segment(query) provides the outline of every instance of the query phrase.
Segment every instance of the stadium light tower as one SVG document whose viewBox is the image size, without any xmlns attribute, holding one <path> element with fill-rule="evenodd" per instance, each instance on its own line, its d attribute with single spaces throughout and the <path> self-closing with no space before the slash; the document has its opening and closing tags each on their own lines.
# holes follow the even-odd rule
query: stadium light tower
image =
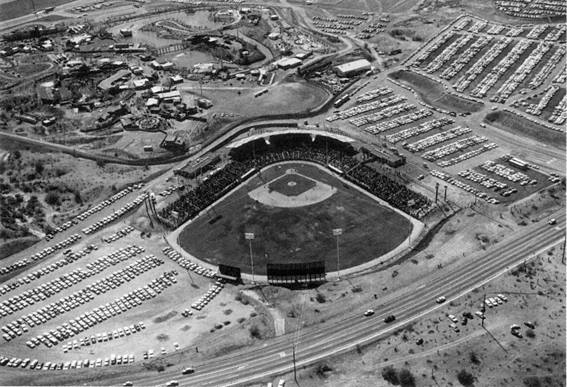
<svg viewBox="0 0 567 387">
<path fill-rule="evenodd" d="M 252 250 L 252 241 L 255 237 L 255 234 L 252 232 L 245 232 L 245 239 L 248 240 L 249 244 L 250 258 L 252 274 L 252 280 L 253 284 L 255 282 L 254 273 L 253 253 Z"/>
<path fill-rule="evenodd" d="M 342 236 L 343 230 L 342 228 L 337 228 L 332 230 L 333 234 L 336 238 L 337 261 L 337 274 L 339 280 L 340 278 L 340 253 L 339 238 L 341 234 Z"/>
</svg>

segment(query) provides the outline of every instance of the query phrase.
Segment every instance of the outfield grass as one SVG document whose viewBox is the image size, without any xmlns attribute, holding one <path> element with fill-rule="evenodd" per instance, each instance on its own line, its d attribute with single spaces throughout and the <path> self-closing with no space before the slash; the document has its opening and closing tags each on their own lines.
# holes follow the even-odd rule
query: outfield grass
<svg viewBox="0 0 567 387">
<path fill-rule="evenodd" d="M 482 109 L 483 104 L 465 99 L 445 92 L 441 84 L 414 72 L 404 70 L 400 70 L 392 73 L 387 76 L 406 84 L 415 90 L 423 101 L 433 106 L 458 113 L 473 112 L 477 112 Z"/>
<path fill-rule="evenodd" d="M 257 176 L 215 206 L 213 210 L 192 222 L 180 233 L 179 244 L 191 254 L 215 265 L 221 263 L 240 267 L 245 272 L 251 272 L 248 241 L 244 237 L 244 232 L 255 232 L 255 238 L 252 243 L 254 258 L 255 274 L 266 274 L 266 263 L 292 263 L 325 260 L 327 271 L 335 271 L 337 267 L 336 241 L 332 234 L 332 228 L 343 227 L 344 233 L 340 239 L 341 269 L 353 267 L 389 252 L 401 243 L 411 233 L 412 225 L 408 220 L 391 209 L 381 206 L 373 199 L 314 166 L 293 163 L 293 165 L 275 166 L 263 172 L 261 177 Z M 330 198 L 314 205 L 296 208 L 281 208 L 269 207 L 254 201 L 246 193 L 281 175 L 290 167 L 296 168 L 297 172 L 337 188 L 337 192 Z"/>
</svg>

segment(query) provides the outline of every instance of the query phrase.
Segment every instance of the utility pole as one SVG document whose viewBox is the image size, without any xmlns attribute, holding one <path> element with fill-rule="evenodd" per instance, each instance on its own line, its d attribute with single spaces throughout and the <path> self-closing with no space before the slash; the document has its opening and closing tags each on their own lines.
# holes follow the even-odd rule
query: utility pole
<svg viewBox="0 0 567 387">
<path fill-rule="evenodd" d="M 337 228 L 332 230 L 333 234 L 336 238 L 336 242 L 337 260 L 337 276 L 340 281 L 340 249 L 339 238 L 341 234 L 342 236 L 343 230 L 342 228 Z"/>
<path fill-rule="evenodd" d="M 296 367 L 296 361 L 295 342 L 292 348 L 293 361 L 294 379 L 297 385 L 299 385 L 297 378 Z"/>
<path fill-rule="evenodd" d="M 481 321 L 481 325 L 484 329 L 484 321 L 486 317 L 485 315 L 486 307 L 486 293 L 484 293 L 483 298 L 483 304 L 481 309 L 482 315 Z"/>
<path fill-rule="evenodd" d="M 250 257 L 252 276 L 252 282 L 255 283 L 254 272 L 253 254 L 252 249 L 252 241 L 255 237 L 255 234 L 252 232 L 246 232 L 245 235 L 245 239 L 249 241 L 249 247 Z"/>
</svg>

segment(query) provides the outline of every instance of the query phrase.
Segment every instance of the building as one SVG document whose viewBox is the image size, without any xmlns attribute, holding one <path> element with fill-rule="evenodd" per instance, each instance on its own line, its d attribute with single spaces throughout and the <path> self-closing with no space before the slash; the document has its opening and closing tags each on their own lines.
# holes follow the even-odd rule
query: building
<svg viewBox="0 0 567 387">
<path fill-rule="evenodd" d="M 133 81 L 133 85 L 135 89 L 144 89 L 148 87 L 149 85 L 149 80 L 145 78 L 141 78 L 143 79 L 138 79 Z"/>
<path fill-rule="evenodd" d="M 174 84 L 182 83 L 184 80 L 182 76 L 178 75 L 173 75 L 175 76 L 170 77 L 171 82 Z"/>
<path fill-rule="evenodd" d="M 514 157 L 513 157 L 508 160 L 508 161 L 511 165 L 521 170 L 527 170 L 529 166 L 527 165 L 529 164 L 524 161 Z"/>
<path fill-rule="evenodd" d="M 181 96 L 179 90 L 171 90 L 173 91 L 158 93 L 157 95 L 157 99 L 164 102 L 180 102 L 181 100 Z"/>
<path fill-rule="evenodd" d="M 367 71 L 371 69 L 371 64 L 368 60 L 364 59 L 360 59 L 355 61 L 349 62 L 336 66 L 335 70 L 338 75 L 342 77 L 350 77 Z"/>
<path fill-rule="evenodd" d="M 387 148 L 379 148 L 375 146 L 369 149 L 365 147 L 361 147 L 361 151 L 367 158 L 371 158 L 383 164 L 385 164 L 393 168 L 396 168 L 402 166 L 407 162 L 405 156 L 399 154 L 396 149 L 392 150 Z"/>
<path fill-rule="evenodd" d="M 193 66 L 193 73 L 204 74 L 208 74 L 213 73 L 214 69 L 214 63 L 198 63 Z"/>
<path fill-rule="evenodd" d="M 165 139 L 163 141 L 161 145 L 163 148 L 173 150 L 185 150 L 186 148 L 185 140 L 178 136 L 174 135 L 167 135 Z"/>
<path fill-rule="evenodd" d="M 295 58 L 283 58 L 276 62 L 276 64 L 278 68 L 286 70 L 292 68 L 299 67 L 302 63 L 301 59 Z"/>
<path fill-rule="evenodd" d="M 197 105 L 202 108 L 204 109 L 208 109 L 212 107 L 213 105 L 213 103 L 209 100 L 204 98 L 200 98 L 198 99 L 197 100 Z"/>
</svg>

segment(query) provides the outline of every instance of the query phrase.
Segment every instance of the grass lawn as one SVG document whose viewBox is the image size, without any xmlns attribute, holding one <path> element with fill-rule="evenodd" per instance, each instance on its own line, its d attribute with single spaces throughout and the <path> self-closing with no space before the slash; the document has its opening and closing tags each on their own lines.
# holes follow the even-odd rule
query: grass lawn
<svg viewBox="0 0 567 387">
<path fill-rule="evenodd" d="M 295 163 L 282 166 L 274 166 L 255 177 L 213 208 L 209 213 L 203 215 L 190 224 L 180 233 L 179 244 L 189 253 L 213 264 L 223 263 L 240 267 L 244 272 L 250 272 L 249 244 L 244 238 L 244 232 L 255 232 L 255 238 L 252 243 L 254 258 L 255 274 L 266 274 L 266 263 L 293 263 L 325 260 L 327 271 L 335 271 L 337 267 L 336 256 L 336 241 L 332 234 L 332 228 L 342 227 L 344 231 L 340 239 L 341 269 L 355 266 L 389 252 L 401 243 L 411 232 L 412 225 L 407 219 L 390 209 L 380 205 L 374 200 L 315 166 Z M 248 196 L 248 192 L 280 176 L 291 166 L 301 174 L 337 188 L 337 192 L 328 199 L 313 205 L 294 208 L 279 208 L 266 206 L 256 202 Z"/>
<path fill-rule="evenodd" d="M 441 84 L 419 74 L 409 71 L 401 70 L 389 74 L 389 77 L 402 82 L 413 88 L 417 92 L 424 102 L 436 107 L 459 113 L 472 112 L 476 112 L 481 110 L 483 104 L 471 101 L 445 92 Z"/>
</svg>

